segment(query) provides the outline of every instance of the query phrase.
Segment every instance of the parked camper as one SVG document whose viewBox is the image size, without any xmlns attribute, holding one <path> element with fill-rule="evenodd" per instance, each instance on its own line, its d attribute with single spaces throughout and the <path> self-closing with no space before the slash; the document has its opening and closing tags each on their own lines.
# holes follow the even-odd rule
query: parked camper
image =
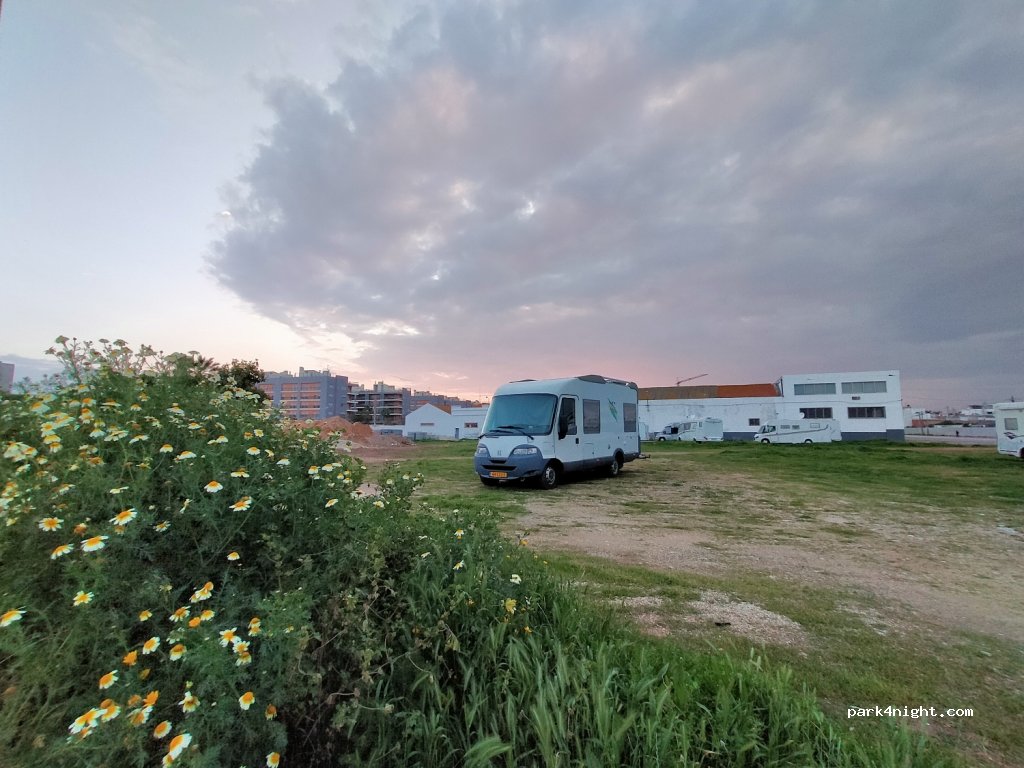
<svg viewBox="0 0 1024 768">
<path fill-rule="evenodd" d="M 778 420 L 763 424 L 754 435 L 753 440 L 764 444 L 781 443 L 813 443 L 838 441 L 842 439 L 838 421 L 827 419 L 808 420 L 800 419 L 798 420 Z"/>
<path fill-rule="evenodd" d="M 690 441 L 697 442 L 722 441 L 724 433 L 723 420 L 715 418 L 706 418 L 704 419 L 692 419 L 667 425 L 656 437 L 656 441 Z"/>
<path fill-rule="evenodd" d="M 997 437 L 997 449 L 999 453 L 1013 456 L 1024 459 L 1024 403 L 1011 402 L 992 405 Z"/>
<path fill-rule="evenodd" d="M 484 485 L 497 485 L 503 481 L 533 479 L 544 489 L 555 488 L 564 472 L 603 468 L 611 476 L 617 475 L 622 466 L 641 455 L 637 418 L 638 393 L 636 384 L 596 375 L 585 375 L 571 378 L 517 381 L 500 386 L 492 398 L 474 459 L 474 468 Z"/>
</svg>

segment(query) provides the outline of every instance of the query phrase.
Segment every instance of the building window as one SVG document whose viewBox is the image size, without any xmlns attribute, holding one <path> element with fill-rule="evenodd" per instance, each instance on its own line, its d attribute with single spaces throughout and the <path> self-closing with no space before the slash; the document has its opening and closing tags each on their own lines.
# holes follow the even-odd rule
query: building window
<svg viewBox="0 0 1024 768">
<path fill-rule="evenodd" d="M 470 429 L 474 429 L 478 428 L 478 423 L 476 422 L 465 422 L 464 424 L 464 428 Z"/>
<path fill-rule="evenodd" d="M 420 426 L 425 427 L 431 427 L 435 426 L 435 422 L 422 422 Z"/>
<path fill-rule="evenodd" d="M 803 419 L 832 419 L 833 415 L 832 408 L 812 408 L 801 408 L 800 411 Z"/>
<path fill-rule="evenodd" d="M 760 426 L 761 419 L 757 418 L 751 418 L 749 419 L 748 420 L 748 426 Z"/>
<path fill-rule="evenodd" d="M 885 407 L 850 407 L 848 410 L 848 418 L 853 419 L 885 419 Z"/>
<path fill-rule="evenodd" d="M 856 394 L 887 393 L 886 381 L 864 381 L 862 382 L 842 382 L 841 389 L 843 394 Z"/>
<path fill-rule="evenodd" d="M 583 430 L 584 434 L 591 434 L 600 433 L 601 429 L 601 404 L 599 400 L 595 400 L 583 399 Z"/>
<path fill-rule="evenodd" d="M 1004 430 L 1015 431 L 1019 430 L 1018 423 L 1018 419 L 1015 417 L 1004 417 Z"/>
<path fill-rule="evenodd" d="M 624 423 L 623 427 L 624 431 L 628 433 L 637 432 L 637 405 L 633 403 L 625 403 L 623 407 L 623 419 Z"/>
<path fill-rule="evenodd" d="M 794 384 L 794 395 L 832 395 L 836 394 L 836 387 L 835 383 L 808 383 L 804 384 Z"/>
</svg>

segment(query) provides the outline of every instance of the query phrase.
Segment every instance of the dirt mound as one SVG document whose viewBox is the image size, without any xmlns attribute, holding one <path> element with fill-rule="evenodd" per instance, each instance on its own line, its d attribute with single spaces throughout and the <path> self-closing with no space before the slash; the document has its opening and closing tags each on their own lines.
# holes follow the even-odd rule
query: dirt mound
<svg viewBox="0 0 1024 768">
<path fill-rule="evenodd" d="M 332 433 L 342 433 L 345 438 L 355 443 L 365 444 L 365 442 L 376 437 L 375 433 L 369 425 L 360 423 L 354 423 L 340 417 L 333 417 L 323 420 L 315 421 L 314 425 L 319 429 L 321 438 L 327 439 Z"/>
</svg>

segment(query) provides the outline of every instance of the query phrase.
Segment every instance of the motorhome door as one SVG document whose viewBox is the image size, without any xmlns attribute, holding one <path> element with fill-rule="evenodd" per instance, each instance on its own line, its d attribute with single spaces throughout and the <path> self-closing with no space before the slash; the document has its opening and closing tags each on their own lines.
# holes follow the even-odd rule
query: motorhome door
<svg viewBox="0 0 1024 768">
<path fill-rule="evenodd" d="M 559 406 L 555 447 L 555 453 L 565 466 L 569 466 L 583 459 L 583 446 L 581 442 L 581 433 L 579 399 L 574 396 L 562 396 Z"/>
</svg>

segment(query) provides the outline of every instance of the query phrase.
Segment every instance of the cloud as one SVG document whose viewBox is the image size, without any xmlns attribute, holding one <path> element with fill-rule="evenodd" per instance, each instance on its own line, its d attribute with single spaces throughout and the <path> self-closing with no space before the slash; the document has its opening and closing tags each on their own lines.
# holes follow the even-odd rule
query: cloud
<svg viewBox="0 0 1024 768">
<path fill-rule="evenodd" d="M 1012 39 L 1022 20 L 1021 6 L 790 4 L 757 11 L 742 3 L 644 4 L 464 4 L 422 10 L 394 30 L 386 57 L 342 60 L 337 78 L 325 88 L 283 79 L 265 90 L 275 121 L 240 179 L 229 230 L 211 249 L 210 264 L 219 281 L 267 315 L 300 329 L 318 324 L 344 335 L 368 368 L 453 369 L 487 379 L 614 367 L 612 374 L 673 380 L 693 368 L 716 371 L 716 379 L 763 380 L 788 372 L 898 367 L 911 376 L 936 368 L 929 352 L 942 345 L 947 379 L 960 375 L 958 360 L 970 360 L 972 375 L 1005 375 L 1004 355 L 985 339 L 1020 339 L 1020 217 L 1024 111 L 1024 52 Z"/>
</svg>

